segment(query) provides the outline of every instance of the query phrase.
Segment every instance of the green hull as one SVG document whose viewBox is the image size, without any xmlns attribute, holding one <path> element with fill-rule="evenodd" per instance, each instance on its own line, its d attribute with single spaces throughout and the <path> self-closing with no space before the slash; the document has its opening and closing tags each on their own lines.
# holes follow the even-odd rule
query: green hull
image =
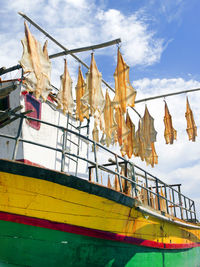
<svg viewBox="0 0 200 267">
<path fill-rule="evenodd" d="M 74 234 L 33 226 L 4 221 L 0 221 L 0 266 L 49 266 L 68 266 L 78 267 L 85 266 L 123 266 L 146 267 L 200 267 L 200 247 L 181 250 L 165 250 L 133 245 L 101 239 L 94 238 L 81 235 Z"/>
</svg>

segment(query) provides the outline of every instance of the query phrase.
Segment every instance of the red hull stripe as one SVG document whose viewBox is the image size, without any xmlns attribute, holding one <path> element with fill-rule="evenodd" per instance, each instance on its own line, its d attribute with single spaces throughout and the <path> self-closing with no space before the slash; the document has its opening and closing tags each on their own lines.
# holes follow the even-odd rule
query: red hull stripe
<svg viewBox="0 0 200 267">
<path fill-rule="evenodd" d="M 45 167 L 41 165 L 30 161 L 26 159 L 18 159 L 17 161 L 24 163 L 28 165 L 34 166 L 42 168 L 46 168 Z"/>
<path fill-rule="evenodd" d="M 161 243 L 153 241 L 136 238 L 132 237 L 128 237 L 123 235 L 113 233 L 99 230 L 91 229 L 77 226 L 61 223 L 54 222 L 42 219 L 24 216 L 22 215 L 12 214 L 4 212 L 0 212 L 0 220 L 7 221 L 24 224 L 33 226 L 46 228 L 75 234 L 88 236 L 91 237 L 98 238 L 126 243 L 142 246 L 153 247 L 151 248 L 172 249 L 184 249 L 196 247 L 200 247 L 200 242 L 187 244 L 188 243 L 181 244 Z"/>
</svg>

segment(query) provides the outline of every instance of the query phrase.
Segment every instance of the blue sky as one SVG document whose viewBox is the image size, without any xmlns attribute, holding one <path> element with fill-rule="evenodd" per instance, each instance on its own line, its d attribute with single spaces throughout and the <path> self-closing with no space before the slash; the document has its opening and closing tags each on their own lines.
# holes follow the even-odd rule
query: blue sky
<svg viewBox="0 0 200 267">
<path fill-rule="evenodd" d="M 137 99 L 151 96 L 200 87 L 200 55 L 199 50 L 200 36 L 199 32 L 200 20 L 199 12 L 200 4 L 199 0 L 125 0 L 121 1 L 111 0 L 37 0 L 33 1 L 21 0 L 0 0 L 1 7 L 0 14 L 0 58 L 1 66 L 9 67 L 17 64 L 22 54 L 22 46 L 20 41 L 24 36 L 23 20 L 16 11 L 24 12 L 68 48 L 80 47 L 107 41 L 120 37 L 123 41 L 120 45 L 122 53 L 126 62 L 130 67 L 130 80 L 137 91 Z M 199 192 L 200 182 L 200 135 L 199 131 L 200 121 L 200 107 L 199 102 L 200 96 L 198 92 L 188 95 L 198 129 L 198 135 L 196 143 L 189 142 L 187 137 L 185 115 L 186 95 L 166 98 L 173 120 L 174 127 L 177 131 L 178 137 L 174 145 L 166 145 L 163 136 L 164 128 L 163 124 L 164 108 L 163 99 L 147 102 L 149 110 L 155 121 L 155 126 L 158 133 L 156 148 L 159 158 L 159 164 L 153 170 L 138 159 L 132 158 L 135 163 L 155 174 L 168 183 L 181 183 L 183 193 L 196 200 L 197 206 L 200 212 L 200 196 Z M 115 70 L 117 46 L 94 51 L 97 64 L 105 79 L 110 85 L 114 86 L 113 74 Z M 63 71 L 63 57 L 53 61 L 52 83 L 60 88 L 60 76 Z M 77 78 L 78 63 L 69 56 L 67 56 L 70 71 L 75 87 Z M 39 41 L 43 43 L 47 39 L 32 26 L 29 28 Z M 49 41 L 49 54 L 60 52 L 60 48 Z M 90 64 L 90 51 L 77 55 Z M 136 109 L 143 115 L 145 103 L 136 105 Z M 133 120 L 137 127 L 138 117 L 130 111 Z M 82 68 L 84 75 L 87 69 Z M 14 73 L 12 78 L 19 74 Z M 8 74 L 5 78 L 11 78 Z"/>
</svg>

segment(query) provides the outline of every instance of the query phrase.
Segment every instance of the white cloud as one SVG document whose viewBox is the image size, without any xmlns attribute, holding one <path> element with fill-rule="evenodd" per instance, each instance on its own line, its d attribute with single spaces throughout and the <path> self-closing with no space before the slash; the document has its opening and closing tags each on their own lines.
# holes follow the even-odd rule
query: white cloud
<svg viewBox="0 0 200 267">
<path fill-rule="evenodd" d="M 173 21 L 174 20 L 178 21 L 180 24 L 181 20 L 181 16 L 186 3 L 185 2 L 184 0 L 169 0 L 165 1 L 162 1 L 161 4 L 161 11 L 167 19 L 167 20 L 169 23 Z"/>
<path fill-rule="evenodd" d="M 159 61 L 164 48 L 162 39 L 158 39 L 154 36 L 154 32 L 149 30 L 148 25 L 143 20 L 139 18 L 138 13 L 128 16 L 124 16 L 120 11 L 113 9 L 105 11 L 101 11 L 97 14 L 97 18 L 101 21 L 103 35 L 109 38 L 114 38 L 121 37 L 122 41 L 122 51 L 126 60 L 128 64 L 133 65 L 150 65 L 154 63 Z"/>
</svg>

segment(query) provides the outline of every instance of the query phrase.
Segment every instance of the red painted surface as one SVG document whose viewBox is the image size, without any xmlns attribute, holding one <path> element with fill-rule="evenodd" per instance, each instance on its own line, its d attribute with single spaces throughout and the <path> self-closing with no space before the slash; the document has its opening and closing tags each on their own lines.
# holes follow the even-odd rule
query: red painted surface
<svg viewBox="0 0 200 267">
<path fill-rule="evenodd" d="M 25 94 L 25 110 L 32 110 L 32 112 L 26 115 L 28 117 L 41 120 L 41 102 L 34 97 L 33 95 L 29 94 Z M 31 120 L 27 120 L 27 123 L 33 128 L 37 130 L 41 129 L 40 128 L 40 124 L 42 124 L 38 121 Z"/>
<path fill-rule="evenodd" d="M 46 228 L 81 235 L 109 240 L 115 241 L 132 244 L 141 246 L 145 246 L 154 248 L 169 249 L 184 249 L 196 247 L 200 247 L 200 242 L 198 243 L 182 244 L 177 244 L 161 243 L 153 241 L 130 237 L 109 232 L 98 230 L 81 227 L 67 224 L 54 222 L 46 220 L 14 214 L 7 213 L 3 212 L 0 212 L 0 220 L 9 221 L 33 226 Z"/>
<path fill-rule="evenodd" d="M 25 163 L 25 164 L 38 167 L 45 168 L 45 167 L 41 165 L 30 161 L 26 159 L 17 159 L 17 161 Z"/>
</svg>

